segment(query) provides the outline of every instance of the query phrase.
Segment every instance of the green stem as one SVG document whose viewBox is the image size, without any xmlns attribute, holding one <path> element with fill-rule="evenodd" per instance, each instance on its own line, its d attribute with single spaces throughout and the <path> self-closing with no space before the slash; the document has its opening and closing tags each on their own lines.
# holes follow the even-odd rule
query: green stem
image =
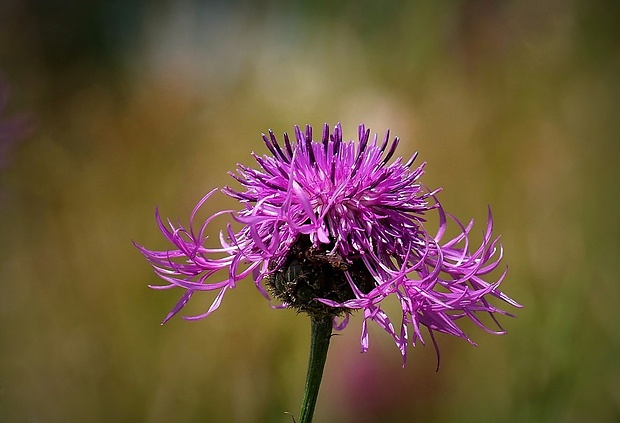
<svg viewBox="0 0 620 423">
<path fill-rule="evenodd" d="M 328 316 L 319 318 L 311 316 L 311 337 L 310 354 L 304 394 L 300 415 L 300 423 L 311 423 L 313 418 L 314 411 L 319 392 L 323 371 L 327 356 L 332 329 L 333 316 Z"/>
</svg>

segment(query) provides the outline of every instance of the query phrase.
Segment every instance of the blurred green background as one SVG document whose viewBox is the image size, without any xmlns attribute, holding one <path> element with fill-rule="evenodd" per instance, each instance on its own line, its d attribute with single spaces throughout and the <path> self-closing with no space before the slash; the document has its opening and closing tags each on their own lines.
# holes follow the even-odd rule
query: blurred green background
<svg viewBox="0 0 620 423">
<path fill-rule="evenodd" d="M 403 139 L 398 153 L 407 157 L 417 150 L 427 165 L 426 185 L 443 187 L 442 204 L 462 219 L 475 218 L 481 234 L 487 206 L 491 204 L 510 270 L 503 289 L 526 307 L 501 321 L 509 333 L 498 338 L 465 324 L 478 347 L 441 335 L 442 367 L 436 374 L 433 346 L 413 348 L 403 370 L 399 353 L 388 336 L 372 325 L 370 353 L 359 354 L 359 315 L 332 343 L 315 421 L 326 422 L 620 422 L 620 284 L 618 280 L 620 161 L 620 3 L 580 1 L 330 1 L 260 2 L 4 0 L 0 3 L 0 71 L 10 83 L 11 96 L 6 116 L 23 111 L 33 117 L 33 133 L 12 147 L 0 175 L 0 422 L 291 422 L 299 407 L 306 369 L 309 327 L 307 317 L 271 309 L 249 281 L 227 294 L 220 309 L 208 319 L 189 323 L 177 317 L 162 327 L 160 322 L 182 293 L 147 289 L 157 278 L 130 241 L 158 249 L 166 246 L 154 223 L 153 210 L 158 204 L 164 215 L 185 222 L 195 203 L 211 188 L 232 183 L 226 172 L 238 163 L 253 164 L 250 152 L 267 153 L 259 135 L 270 127 L 280 134 L 296 125 L 342 122 L 346 138 L 354 138 L 362 121 L 381 134 L 387 127 Z M 203 312 L 213 298 L 207 294 L 194 296 L 187 313 Z M 221 196 L 206 205 L 204 214 L 232 204 Z"/>
</svg>

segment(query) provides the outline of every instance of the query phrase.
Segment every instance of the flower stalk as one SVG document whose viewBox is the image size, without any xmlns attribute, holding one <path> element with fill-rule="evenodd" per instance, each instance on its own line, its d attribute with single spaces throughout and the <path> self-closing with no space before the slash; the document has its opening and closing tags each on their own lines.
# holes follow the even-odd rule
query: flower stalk
<svg viewBox="0 0 620 423">
<path fill-rule="evenodd" d="M 311 333 L 310 354 L 304 394 L 300 414 L 300 419 L 299 423 L 311 423 L 312 421 L 320 387 L 324 368 L 327 356 L 332 330 L 333 316 L 325 316 L 319 317 L 311 316 Z"/>
</svg>

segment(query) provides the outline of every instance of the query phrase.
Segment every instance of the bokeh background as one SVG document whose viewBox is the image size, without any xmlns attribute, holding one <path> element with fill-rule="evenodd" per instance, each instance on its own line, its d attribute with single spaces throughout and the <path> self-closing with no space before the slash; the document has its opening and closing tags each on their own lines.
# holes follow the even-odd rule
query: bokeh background
<svg viewBox="0 0 620 423">
<path fill-rule="evenodd" d="M 443 358 L 439 373 L 432 344 L 413 349 L 403 370 L 399 353 L 388 336 L 372 326 L 370 353 L 359 354 L 360 316 L 333 340 L 316 416 L 318 422 L 620 422 L 620 283 L 618 279 L 620 194 L 620 3 L 579 0 L 523 1 L 208 1 L 3 0 L 0 4 L 0 71 L 10 96 L 1 118 L 28 122 L 20 140 L 3 148 L 0 182 L 0 422 L 291 422 L 298 409 L 305 377 L 309 330 L 307 318 L 286 310 L 271 310 L 249 281 L 227 294 L 220 309 L 208 319 L 189 323 L 177 317 L 162 327 L 160 322 L 182 293 L 147 289 L 158 279 L 130 241 L 161 249 L 166 246 L 154 223 L 153 210 L 157 204 L 165 215 L 186 222 L 195 203 L 211 188 L 234 182 L 225 174 L 239 162 L 252 165 L 251 151 L 266 153 L 259 134 L 270 128 L 280 134 L 296 125 L 342 122 L 346 138 L 353 138 L 362 121 L 381 134 L 388 128 L 401 137 L 400 155 L 408 156 L 417 150 L 427 163 L 426 184 L 443 187 L 442 204 L 462 219 L 475 218 L 482 233 L 487 205 L 491 205 L 510 271 L 503 289 L 526 307 L 501 321 L 509 333 L 498 338 L 466 324 L 478 348 L 447 336 L 438 336 Z M 187 313 L 203 312 L 213 299 L 207 294 L 193 298 Z M 206 204 L 204 214 L 232 204 L 222 196 Z"/>
</svg>

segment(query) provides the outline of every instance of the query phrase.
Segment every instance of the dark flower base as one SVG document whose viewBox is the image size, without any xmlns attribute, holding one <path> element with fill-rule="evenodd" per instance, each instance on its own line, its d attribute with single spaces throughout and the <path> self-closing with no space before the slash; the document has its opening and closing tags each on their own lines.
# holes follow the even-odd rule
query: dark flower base
<svg viewBox="0 0 620 423">
<path fill-rule="evenodd" d="M 293 245 L 283 265 L 279 267 L 277 271 L 268 277 L 266 285 L 272 295 L 290 307 L 317 318 L 340 315 L 349 310 L 345 308 L 334 308 L 318 302 L 315 298 L 325 298 L 341 303 L 356 297 L 345 275 L 347 270 L 359 290 L 364 293 L 370 292 L 375 286 L 375 280 L 368 271 L 361 259 L 346 260 L 337 253 L 327 253 L 332 246 L 328 245 L 318 248 L 314 246 L 307 235 L 301 235 Z"/>
</svg>

